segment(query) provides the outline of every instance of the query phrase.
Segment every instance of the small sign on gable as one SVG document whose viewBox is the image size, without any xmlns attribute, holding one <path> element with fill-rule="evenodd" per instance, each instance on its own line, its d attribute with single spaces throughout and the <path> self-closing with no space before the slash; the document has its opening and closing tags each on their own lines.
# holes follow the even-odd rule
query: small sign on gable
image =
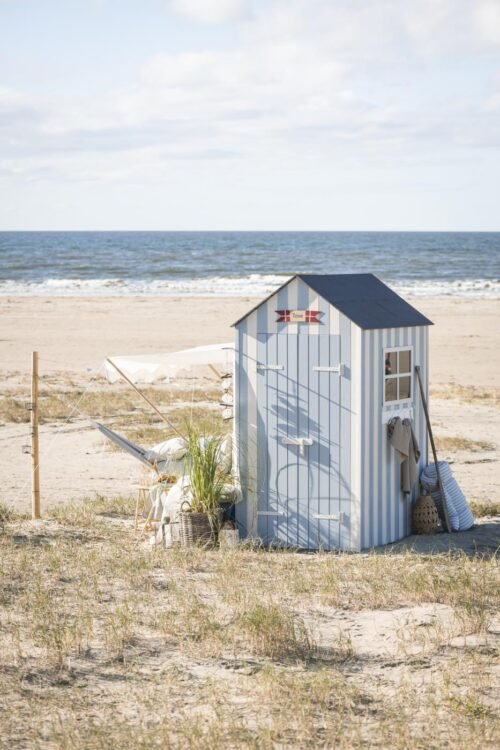
<svg viewBox="0 0 500 750">
<path fill-rule="evenodd" d="M 319 317 L 322 311 L 316 310 L 276 310 L 278 317 L 276 322 L 297 323 L 320 323 Z"/>
</svg>

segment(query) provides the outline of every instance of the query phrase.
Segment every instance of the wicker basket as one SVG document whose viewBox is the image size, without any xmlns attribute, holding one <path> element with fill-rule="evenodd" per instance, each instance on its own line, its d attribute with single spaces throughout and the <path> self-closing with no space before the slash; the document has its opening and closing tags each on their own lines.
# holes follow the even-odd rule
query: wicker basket
<svg viewBox="0 0 500 750">
<path fill-rule="evenodd" d="M 181 545 L 186 547 L 199 546 L 210 546 L 213 542 L 213 533 L 208 514 L 199 512 L 182 512 L 179 514 L 180 526 L 179 528 Z"/>
<path fill-rule="evenodd" d="M 433 498 L 429 495 L 421 495 L 417 500 L 412 510 L 412 517 L 414 533 L 419 534 L 434 534 L 438 530 L 439 524 L 439 516 Z"/>
</svg>

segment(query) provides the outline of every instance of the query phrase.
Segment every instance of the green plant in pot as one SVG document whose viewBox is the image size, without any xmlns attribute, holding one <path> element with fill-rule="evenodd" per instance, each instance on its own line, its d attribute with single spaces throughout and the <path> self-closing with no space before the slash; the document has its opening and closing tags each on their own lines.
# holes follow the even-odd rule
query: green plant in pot
<svg viewBox="0 0 500 750">
<path fill-rule="evenodd" d="M 188 453 L 185 460 L 186 472 L 189 479 L 188 489 L 190 496 L 190 500 L 183 503 L 180 519 L 180 531 L 181 543 L 185 546 L 191 546 L 197 544 L 209 544 L 216 541 L 221 518 L 221 502 L 228 477 L 221 473 L 218 464 L 223 437 L 218 435 L 212 436 L 206 436 L 199 433 L 189 424 L 187 432 Z"/>
</svg>

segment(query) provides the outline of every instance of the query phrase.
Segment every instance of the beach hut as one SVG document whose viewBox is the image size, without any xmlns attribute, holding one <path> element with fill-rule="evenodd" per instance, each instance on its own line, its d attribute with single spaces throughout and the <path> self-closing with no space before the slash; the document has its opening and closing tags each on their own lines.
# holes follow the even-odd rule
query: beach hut
<svg viewBox="0 0 500 750">
<path fill-rule="evenodd" d="M 426 397 L 428 385 L 428 328 L 432 323 L 372 274 L 318 275 L 301 274 L 295 276 L 235 323 L 234 429 L 235 459 L 241 480 L 242 498 L 235 511 L 241 535 L 260 539 L 267 544 L 274 543 L 308 549 L 360 550 L 396 541 L 410 534 L 411 503 L 419 492 L 417 482 L 410 496 L 402 494 L 400 456 L 389 443 L 387 425 L 392 417 L 410 418 L 421 452 L 418 471 L 428 463 L 425 417 L 415 375 L 415 366 L 419 364 Z"/>
</svg>

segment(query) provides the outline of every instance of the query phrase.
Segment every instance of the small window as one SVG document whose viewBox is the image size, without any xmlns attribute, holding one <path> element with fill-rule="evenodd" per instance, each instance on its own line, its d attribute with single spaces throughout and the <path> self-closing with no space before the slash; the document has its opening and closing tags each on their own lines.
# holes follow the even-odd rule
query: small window
<svg viewBox="0 0 500 750">
<path fill-rule="evenodd" d="M 403 401 L 411 399 L 412 395 L 412 354 L 411 349 L 400 349 L 402 350 L 386 351 L 384 359 L 384 398 L 385 402 Z"/>
</svg>

